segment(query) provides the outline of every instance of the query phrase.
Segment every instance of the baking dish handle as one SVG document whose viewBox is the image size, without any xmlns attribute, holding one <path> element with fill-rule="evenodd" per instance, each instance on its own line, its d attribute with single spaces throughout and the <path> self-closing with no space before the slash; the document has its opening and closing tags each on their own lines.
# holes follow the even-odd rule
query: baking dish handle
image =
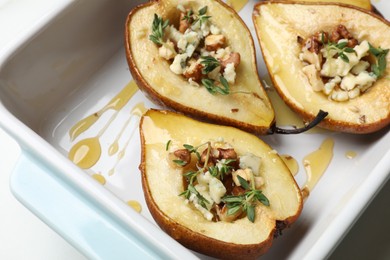
<svg viewBox="0 0 390 260">
<path fill-rule="evenodd" d="M 156 258 L 158 254 L 137 240 L 135 236 L 126 231 L 106 214 L 97 208 L 93 202 L 81 197 L 77 191 L 64 181 L 59 180 L 48 168 L 26 151 L 22 151 L 21 155 L 10 178 L 11 190 L 17 199 L 88 258 L 93 259 L 151 259 Z"/>
</svg>

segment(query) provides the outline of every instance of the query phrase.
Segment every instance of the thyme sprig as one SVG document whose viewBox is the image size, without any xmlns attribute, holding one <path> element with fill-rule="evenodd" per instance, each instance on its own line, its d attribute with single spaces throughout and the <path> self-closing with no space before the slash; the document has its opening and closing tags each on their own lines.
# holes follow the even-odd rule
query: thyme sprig
<svg viewBox="0 0 390 260">
<path fill-rule="evenodd" d="M 219 81 L 219 83 L 223 86 L 217 86 L 220 84 L 217 84 L 215 80 L 209 78 L 205 78 L 201 80 L 201 82 L 205 87 L 208 91 L 209 93 L 214 94 L 212 95 L 219 94 L 226 95 L 230 93 L 230 87 L 226 79 L 222 76 L 220 76 Z M 211 56 L 202 56 L 201 59 L 201 64 L 205 66 L 203 67 L 202 71 L 202 74 L 207 74 L 211 72 L 218 67 L 221 66 L 220 62 L 215 58 Z"/>
<path fill-rule="evenodd" d="M 236 161 L 235 159 L 225 159 L 227 160 L 222 160 L 218 162 L 215 166 L 208 167 L 208 170 L 210 174 L 214 177 L 219 178 L 217 179 L 223 180 L 226 175 L 231 172 L 234 168 L 234 167 L 230 165 L 232 163 Z"/>
<path fill-rule="evenodd" d="M 201 61 L 200 63 L 204 65 L 203 69 L 202 70 L 202 74 L 207 74 L 211 72 L 216 68 L 220 66 L 220 62 L 215 58 L 211 56 L 201 56 Z"/>
<path fill-rule="evenodd" d="M 164 30 L 169 24 L 169 20 L 165 20 L 165 22 L 162 17 L 160 17 L 156 14 L 154 14 L 154 19 L 152 25 L 152 33 L 153 34 L 149 35 L 149 39 L 153 42 L 158 45 L 163 45 L 164 43 L 163 39 L 164 35 Z"/>
<path fill-rule="evenodd" d="M 198 190 L 191 184 L 189 184 L 187 190 L 186 190 L 180 194 L 179 195 L 179 196 L 183 196 L 187 199 L 190 199 L 191 195 L 194 194 L 198 200 L 198 204 L 202 206 L 203 208 L 207 209 L 207 205 L 205 205 L 210 203 L 210 202 L 200 194 Z"/>
<path fill-rule="evenodd" d="M 187 199 L 190 199 L 191 195 L 192 194 L 193 194 L 197 197 L 199 205 L 200 205 L 204 208 L 207 209 L 207 207 L 206 203 L 209 204 L 209 203 L 196 189 L 193 185 L 195 181 L 197 176 L 205 170 L 207 166 L 210 154 L 211 148 L 211 142 L 207 142 L 195 147 L 191 145 L 187 144 L 183 145 L 185 149 L 186 149 L 191 153 L 195 153 L 199 160 L 201 158 L 200 154 L 198 151 L 199 148 L 207 144 L 207 152 L 205 162 L 203 167 L 197 171 L 190 171 L 183 174 L 183 175 L 187 180 L 189 182 L 188 186 L 186 190 L 179 194 L 179 196 L 183 196 Z"/>
<path fill-rule="evenodd" d="M 182 160 L 178 159 L 174 159 L 173 162 L 179 166 L 185 166 L 186 164 L 186 162 Z"/>
<path fill-rule="evenodd" d="M 232 215 L 240 211 L 246 212 L 247 217 L 251 222 L 255 222 L 255 207 L 258 201 L 259 202 L 266 206 L 270 205 L 268 198 L 261 191 L 256 189 L 254 183 L 253 177 L 252 175 L 251 185 L 243 178 L 237 174 L 237 177 L 241 185 L 246 191 L 244 194 L 235 196 L 236 195 L 227 195 L 222 198 L 222 200 L 226 205 L 228 209 L 227 214 Z"/>
<path fill-rule="evenodd" d="M 205 6 L 204 7 L 198 10 L 198 15 L 196 18 L 195 17 L 194 24 L 198 22 L 199 22 L 200 26 L 207 21 L 208 21 L 209 18 L 211 18 L 211 16 L 206 15 L 208 8 L 209 7 Z"/>
<path fill-rule="evenodd" d="M 218 83 L 218 86 L 215 80 L 207 78 L 202 79 L 201 81 L 203 85 L 204 85 L 208 92 L 214 95 L 217 94 L 228 95 L 230 92 L 230 88 L 228 83 L 226 79 L 222 76 L 219 77 L 220 81 L 219 81 L 222 86 L 221 87 Z"/>
<path fill-rule="evenodd" d="M 206 142 L 197 146 L 193 146 L 188 144 L 184 144 L 183 147 L 189 151 L 190 153 L 194 153 L 197 157 L 199 161 L 201 158 L 201 156 L 198 150 L 201 147 L 205 145 L 207 145 L 207 150 L 206 159 L 205 163 L 203 167 L 197 171 L 190 171 L 183 174 L 184 177 L 186 178 L 190 185 L 192 185 L 195 180 L 197 175 L 205 170 L 207 165 L 210 154 L 211 148 L 211 144 L 210 142 Z M 174 162 L 177 160 L 173 160 Z"/>
<path fill-rule="evenodd" d="M 376 63 L 371 65 L 371 71 L 375 74 L 377 78 L 381 77 L 384 73 L 386 69 L 387 64 L 386 57 L 389 51 L 389 49 L 383 49 L 379 47 L 377 48 L 373 47 L 369 42 L 369 52 L 374 55 L 374 56 L 376 59 Z"/>
<path fill-rule="evenodd" d="M 348 42 L 347 41 L 343 41 L 338 43 L 329 42 L 326 47 L 328 51 L 334 49 L 332 50 L 336 50 L 338 55 L 344 62 L 349 63 L 349 59 L 346 53 L 356 53 L 356 51 L 352 48 L 347 46 L 348 44 Z"/>
<path fill-rule="evenodd" d="M 192 23 L 193 19 L 193 16 L 194 14 L 192 9 L 189 9 L 182 19 L 182 20 L 186 20 L 188 23 Z"/>
<path fill-rule="evenodd" d="M 329 54 L 330 49 L 331 50 L 336 50 L 336 51 L 338 55 L 344 62 L 349 63 L 349 59 L 346 53 L 356 53 L 356 52 L 353 48 L 346 46 L 348 45 L 348 41 L 342 41 L 337 43 L 328 41 L 326 43 L 325 40 L 325 33 L 323 32 L 321 32 L 321 43 L 326 49 Z"/>
</svg>

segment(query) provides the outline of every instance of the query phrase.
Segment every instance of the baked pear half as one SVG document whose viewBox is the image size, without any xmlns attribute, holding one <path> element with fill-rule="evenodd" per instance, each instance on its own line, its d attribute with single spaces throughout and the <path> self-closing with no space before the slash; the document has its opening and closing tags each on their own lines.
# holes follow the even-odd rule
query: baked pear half
<svg viewBox="0 0 390 260">
<path fill-rule="evenodd" d="M 311 120 L 321 108 L 330 114 L 318 125 L 331 130 L 359 134 L 375 132 L 389 125 L 390 121 L 390 57 L 388 53 L 390 48 L 390 23 L 384 19 L 368 11 L 348 5 L 323 3 L 283 2 L 259 2 L 254 9 L 253 18 L 264 59 L 275 88 L 286 103 L 306 120 Z"/>
<path fill-rule="evenodd" d="M 274 150 L 256 136 L 236 128 L 201 122 L 172 111 L 156 110 L 148 110 L 140 121 L 140 133 L 142 150 L 140 169 L 142 176 L 142 185 L 147 205 L 153 217 L 159 226 L 172 237 L 189 249 L 211 256 L 224 259 L 240 259 L 253 258 L 263 254 L 269 249 L 274 238 L 285 228 L 291 225 L 300 215 L 303 203 L 301 192 L 288 168 Z"/>
<path fill-rule="evenodd" d="M 237 127 L 258 134 L 265 134 L 274 123 L 274 113 L 273 108 L 258 77 L 254 45 L 253 39 L 247 27 L 236 12 L 221 1 L 207 0 L 186 1 L 170 0 L 158 0 L 148 2 L 137 7 L 130 12 L 126 21 L 125 40 L 126 55 L 131 74 L 142 91 L 153 101 L 157 104 L 186 114 L 201 120 Z"/>
<path fill-rule="evenodd" d="M 317 2 L 334 3 L 347 4 L 355 6 L 369 10 L 371 10 L 373 9 L 370 0 L 300 0 L 303 2 L 309 2 L 313 3 Z M 295 2 L 297 1 L 291 0 L 280 0 L 278 1 L 291 2 Z M 275 0 L 270 0 L 273 1 Z"/>
</svg>

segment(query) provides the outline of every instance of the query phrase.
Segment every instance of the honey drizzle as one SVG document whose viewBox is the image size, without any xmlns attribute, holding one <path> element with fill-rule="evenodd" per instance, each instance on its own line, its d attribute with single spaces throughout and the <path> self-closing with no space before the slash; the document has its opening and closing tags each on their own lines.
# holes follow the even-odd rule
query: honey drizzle
<svg viewBox="0 0 390 260">
<path fill-rule="evenodd" d="M 118 152 L 119 148 L 119 140 L 123 134 L 125 129 L 126 129 L 132 118 L 133 117 L 129 117 L 124 124 L 121 129 L 119 133 L 116 137 L 114 141 L 110 146 L 108 152 L 109 155 L 111 156 Z"/>
<path fill-rule="evenodd" d="M 133 208 L 136 212 L 140 213 L 142 211 L 142 207 L 140 203 L 138 201 L 134 200 L 129 200 L 128 202 L 127 200 L 127 205 L 128 205 Z"/>
<path fill-rule="evenodd" d="M 345 154 L 346 158 L 351 159 L 355 158 L 357 155 L 358 154 L 354 151 L 347 151 Z"/>
<path fill-rule="evenodd" d="M 136 116 L 141 117 L 146 111 L 146 109 L 143 102 L 141 102 L 134 106 L 131 112 L 131 116 L 128 118 L 114 142 L 110 147 L 114 146 L 116 148 L 112 148 L 113 150 L 116 149 L 116 150 L 115 154 L 119 148 L 118 142 L 121 136 L 133 117 L 134 116 Z M 117 166 L 122 158 L 124 157 L 127 147 L 131 140 L 135 132 L 135 127 L 124 145 L 123 149 L 118 153 L 116 162 L 115 162 L 114 166 L 110 169 L 108 173 L 109 175 L 113 175 Z"/>
<path fill-rule="evenodd" d="M 263 83 L 266 87 L 267 91 L 267 94 L 270 100 L 273 105 L 275 113 L 276 123 L 279 126 L 290 126 L 299 128 L 304 126 L 304 123 L 301 118 L 288 107 L 278 94 L 276 90 L 272 85 L 272 82 L 268 74 L 266 74 L 261 77 L 263 79 Z"/>
<path fill-rule="evenodd" d="M 248 0 L 227 0 L 226 3 L 230 6 L 237 12 L 239 12 L 248 2 Z"/>
<path fill-rule="evenodd" d="M 332 138 L 326 138 L 323 142 L 319 148 L 315 151 L 305 156 L 303 160 L 303 164 L 307 175 L 307 179 L 305 185 L 303 186 L 302 193 L 305 200 L 314 188 L 317 183 L 322 176 L 329 165 L 333 157 L 333 153 L 334 141 Z"/>
<path fill-rule="evenodd" d="M 299 166 L 297 160 L 291 156 L 289 155 L 280 155 L 280 156 L 286 165 L 289 169 L 292 175 L 295 176 L 296 176 L 299 170 Z"/>
<path fill-rule="evenodd" d="M 87 138 L 81 140 L 72 147 L 69 152 L 68 156 L 70 160 L 83 169 L 88 169 L 97 163 L 101 156 L 101 151 L 100 138 L 115 119 L 119 111 L 116 111 L 110 118 L 108 121 L 95 137 Z"/>
<path fill-rule="evenodd" d="M 138 88 L 135 81 L 130 81 L 119 93 L 106 104 L 103 108 L 81 120 L 78 122 L 70 129 L 69 134 L 71 141 L 73 141 L 81 134 L 87 130 L 108 110 L 112 109 L 118 111 L 122 109 L 136 92 Z"/>
<path fill-rule="evenodd" d="M 115 110 L 115 112 L 104 126 L 95 137 L 92 137 L 80 140 L 79 142 L 72 146 L 68 154 L 69 159 L 81 168 L 84 169 L 89 169 L 97 163 L 101 156 L 101 151 L 100 138 L 115 119 L 122 108 L 126 105 L 133 95 L 137 92 L 138 88 L 134 81 L 130 81 L 124 88 L 101 109 L 95 113 L 79 121 L 70 129 L 69 134 L 72 141 L 82 133 L 89 129 L 100 117 L 105 112 L 111 109 Z"/>
<path fill-rule="evenodd" d="M 100 174 L 92 174 L 92 177 L 101 184 L 104 185 L 106 184 L 106 180 L 104 176 L 99 173 Z"/>
</svg>

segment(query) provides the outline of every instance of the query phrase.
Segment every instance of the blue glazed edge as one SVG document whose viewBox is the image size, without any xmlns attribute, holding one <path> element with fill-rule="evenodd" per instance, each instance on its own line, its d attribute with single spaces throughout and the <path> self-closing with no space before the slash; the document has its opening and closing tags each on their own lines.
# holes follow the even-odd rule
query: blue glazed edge
<svg viewBox="0 0 390 260">
<path fill-rule="evenodd" d="M 59 178 L 41 162 L 23 150 L 10 179 L 10 188 L 15 197 L 30 210 L 89 259 L 160 259 L 164 258 L 162 252 L 158 252 L 154 246 L 148 244 L 144 241 L 139 240 L 135 233 L 130 232 L 124 228 L 93 202 L 84 197 L 73 187 Z"/>
</svg>

